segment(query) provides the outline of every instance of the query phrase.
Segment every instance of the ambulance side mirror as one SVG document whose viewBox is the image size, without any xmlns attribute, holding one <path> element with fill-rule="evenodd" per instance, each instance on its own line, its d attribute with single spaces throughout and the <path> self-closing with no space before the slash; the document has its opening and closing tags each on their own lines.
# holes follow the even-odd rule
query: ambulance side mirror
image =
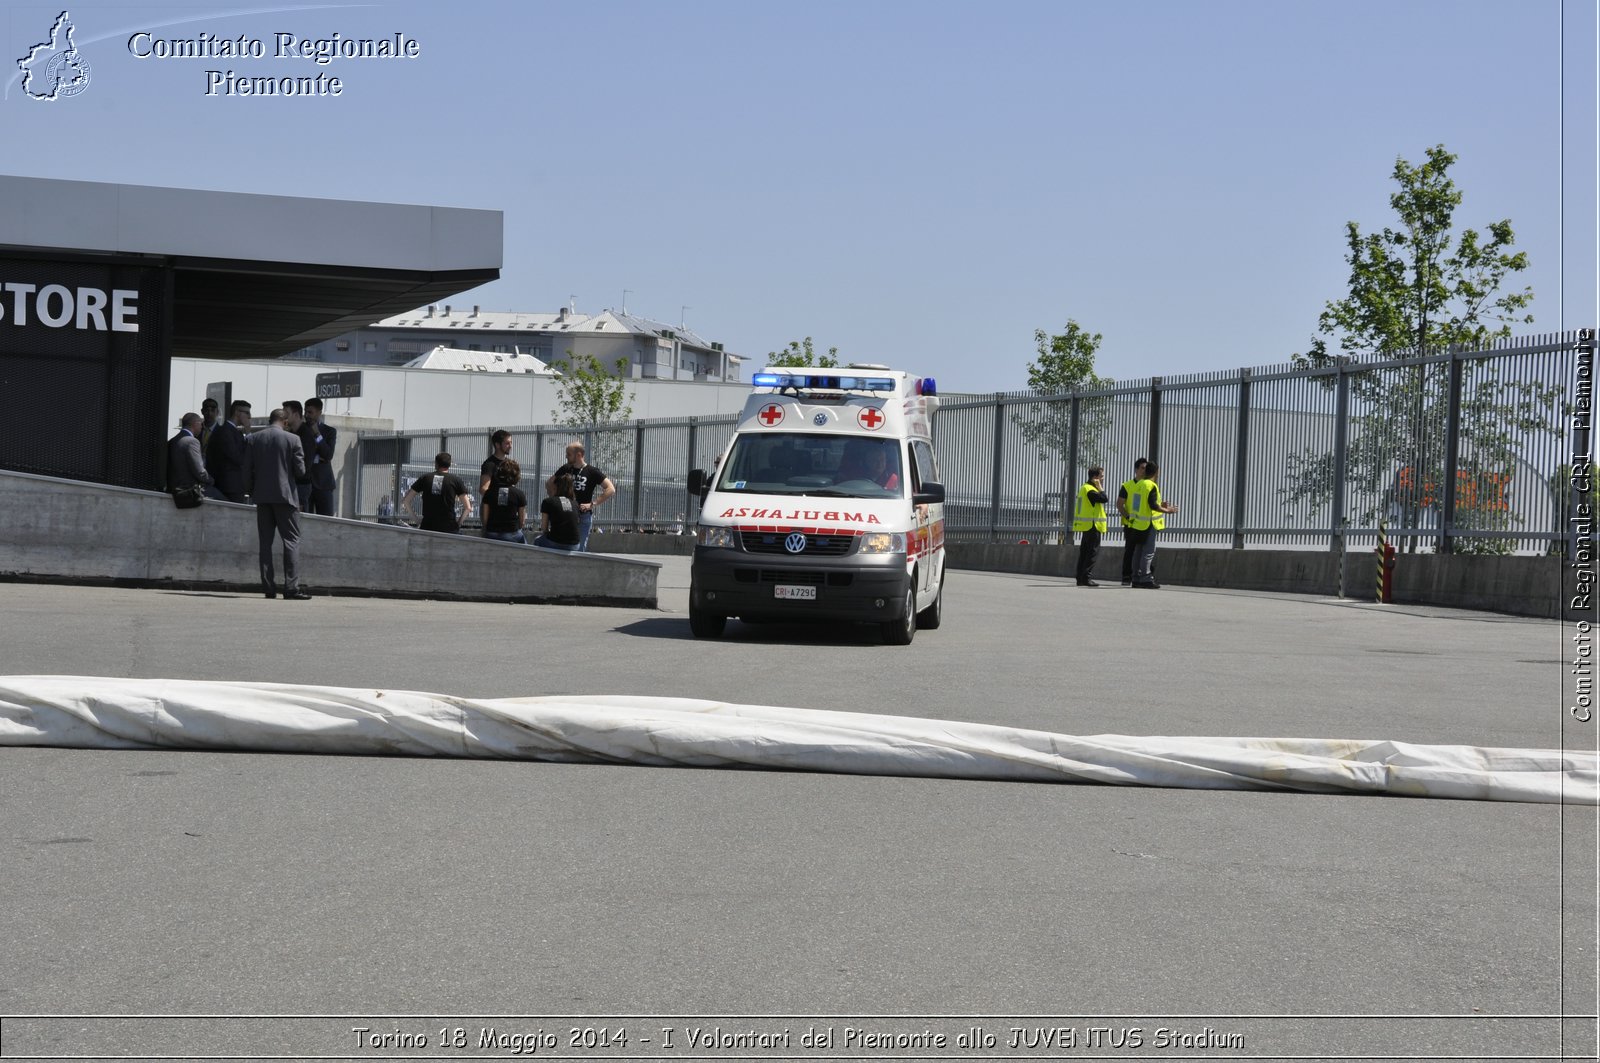
<svg viewBox="0 0 1600 1063">
<path fill-rule="evenodd" d="M 945 489 L 942 483 L 929 481 L 922 484 L 922 490 L 913 493 L 913 505 L 919 505 L 943 503 L 945 499 Z"/>
<path fill-rule="evenodd" d="M 703 501 L 709 489 L 709 482 L 704 469 L 694 469 L 689 472 L 687 490 L 690 495 L 697 496 Z"/>
</svg>

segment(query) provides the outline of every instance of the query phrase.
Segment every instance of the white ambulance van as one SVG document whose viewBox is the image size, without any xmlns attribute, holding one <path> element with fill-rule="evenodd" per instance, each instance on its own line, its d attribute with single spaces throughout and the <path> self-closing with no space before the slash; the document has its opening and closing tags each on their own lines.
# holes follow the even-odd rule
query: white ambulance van
<svg viewBox="0 0 1600 1063">
<path fill-rule="evenodd" d="M 730 616 L 754 622 L 807 620 L 876 623 L 888 644 L 909 645 L 918 627 L 936 629 L 941 622 L 944 573 L 944 490 L 932 444 L 931 421 L 939 403 L 935 381 L 870 363 L 839 368 L 768 368 L 756 374 L 733 441 L 715 469 L 692 471 L 688 488 L 702 498 L 692 570 L 690 624 L 696 637 L 720 637 Z"/>
</svg>

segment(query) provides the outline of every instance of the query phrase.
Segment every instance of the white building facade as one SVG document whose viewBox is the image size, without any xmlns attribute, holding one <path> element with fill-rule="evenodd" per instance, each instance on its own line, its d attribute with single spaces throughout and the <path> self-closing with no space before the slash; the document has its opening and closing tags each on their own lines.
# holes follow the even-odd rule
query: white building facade
<svg viewBox="0 0 1600 1063">
<path fill-rule="evenodd" d="M 480 307 L 446 304 L 423 307 L 317 343 L 290 354 L 285 359 L 365 366 L 400 366 L 441 346 L 462 350 L 507 355 L 528 355 L 547 365 L 594 356 L 607 371 L 638 380 L 669 380 L 724 382 L 741 380 L 743 357 L 725 351 L 721 343 L 708 340 L 691 330 L 608 309 L 595 314 L 580 314 L 567 307 L 553 313 L 486 311 Z"/>
</svg>

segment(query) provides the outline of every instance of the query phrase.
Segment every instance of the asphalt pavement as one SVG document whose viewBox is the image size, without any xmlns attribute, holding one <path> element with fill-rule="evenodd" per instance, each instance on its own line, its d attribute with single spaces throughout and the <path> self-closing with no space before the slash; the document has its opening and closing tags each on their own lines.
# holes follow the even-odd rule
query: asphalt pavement
<svg viewBox="0 0 1600 1063">
<path fill-rule="evenodd" d="M 1166 1054 L 1386 1058 L 1594 1057 L 1595 1013 L 1594 809 L 1476 802 L 452 760 L 0 748 L 0 894 L 10 900 L 0 973 L 0 1057 L 96 1052 L 200 1053 L 375 1058 L 404 1051 L 348 1032 L 356 1014 L 400 1039 L 426 1027 L 435 1044 L 410 1058 L 443 1058 L 453 1031 L 558 1029 L 574 1059 L 607 1056 L 597 1023 L 634 1032 L 609 1058 L 649 1058 L 717 1021 L 729 1039 L 707 1057 L 818 1058 L 823 1055 L 1118 1058 Z M 244 595 L 0 584 L 4 672 L 284 682 L 420 689 L 475 697 L 632 693 L 970 720 L 1081 734 L 1300 736 L 1549 748 L 1562 744 L 1564 629 L 1554 622 L 1440 609 L 1372 606 L 1311 597 L 1167 588 L 1155 594 L 1032 576 L 953 572 L 941 628 L 889 648 L 868 628 L 730 624 L 722 641 L 693 640 L 687 622 L 688 559 L 663 558 L 659 611 L 332 598 L 295 603 Z M 334 1015 L 315 1027 L 147 1026 L 20 1015 Z M 1025 1020 L 1066 1033 L 1006 1049 Z M 806 1027 L 835 1030 L 833 1047 L 799 1046 Z M 1158 1052 L 1155 1029 L 1185 1030 L 1191 1040 Z M 916 1035 L 946 1025 L 948 1052 Z M 980 1028 L 963 1053 L 954 1030 Z"/>
</svg>

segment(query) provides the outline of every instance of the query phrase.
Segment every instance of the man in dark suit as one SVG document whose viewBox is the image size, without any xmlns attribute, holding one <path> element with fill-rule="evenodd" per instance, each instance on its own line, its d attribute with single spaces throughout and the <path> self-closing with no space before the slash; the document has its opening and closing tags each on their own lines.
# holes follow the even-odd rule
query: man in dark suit
<svg viewBox="0 0 1600 1063">
<path fill-rule="evenodd" d="M 206 397 L 201 404 L 202 427 L 198 434 L 203 456 L 208 453 L 211 436 L 222 419 L 218 402 L 214 398 Z"/>
<path fill-rule="evenodd" d="M 167 485 L 170 494 L 198 484 L 208 488 L 214 481 L 204 464 L 198 433 L 202 430 L 202 417 L 193 412 L 182 415 L 179 432 L 168 442 Z"/>
<path fill-rule="evenodd" d="M 264 596 L 272 599 L 276 596 L 272 548 L 274 532 L 282 537 L 285 578 L 284 595 L 285 600 L 309 600 L 310 596 L 300 590 L 298 576 L 299 505 L 296 481 L 305 475 L 305 455 L 300 439 L 284 429 L 285 413 L 281 408 L 271 411 L 268 428 L 251 436 L 247 445 L 246 484 L 257 509 L 260 572 Z"/>
<path fill-rule="evenodd" d="M 299 438 L 307 461 L 306 471 L 296 482 L 300 511 L 310 513 L 312 483 L 310 469 L 310 460 L 315 450 L 314 433 L 309 434 L 303 405 L 297 400 L 290 399 L 283 402 L 281 406 L 285 414 L 284 429 Z"/>
<path fill-rule="evenodd" d="M 245 478 L 246 440 L 244 433 L 251 425 L 251 404 L 243 400 L 235 400 L 229 408 L 229 420 L 220 422 L 213 431 L 205 455 L 207 467 L 214 481 L 213 487 L 207 492 L 210 497 L 241 503 L 245 502 L 248 492 Z"/>
<path fill-rule="evenodd" d="M 305 426 L 301 435 L 305 446 L 311 474 L 310 513 L 332 516 L 336 515 L 335 498 L 336 480 L 331 463 L 335 453 L 337 430 L 323 421 L 323 404 L 321 398 L 313 397 L 305 401 Z"/>
</svg>

